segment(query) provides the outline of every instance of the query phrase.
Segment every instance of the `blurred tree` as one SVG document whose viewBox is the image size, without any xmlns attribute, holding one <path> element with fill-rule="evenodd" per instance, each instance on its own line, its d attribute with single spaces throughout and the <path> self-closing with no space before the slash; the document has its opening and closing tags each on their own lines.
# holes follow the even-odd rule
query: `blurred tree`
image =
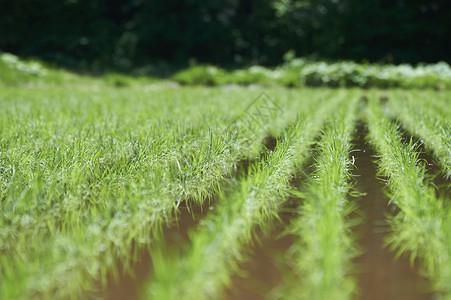
<svg viewBox="0 0 451 300">
<path fill-rule="evenodd" d="M 308 55 L 322 59 L 350 59 L 400 63 L 405 62 L 435 62 L 439 60 L 451 61 L 451 0 L 366 0 L 215 0 L 120 0 L 112 2 L 105 0 L 18 0 L 12 1 L 0 0 L 0 49 L 22 55 L 39 57 L 71 67 L 88 67 L 92 69 L 111 67 L 124 71 L 146 64 L 164 60 L 174 64 L 185 64 L 189 61 L 210 62 L 225 65 L 260 63 L 258 64 L 276 64 L 282 61 L 283 54 L 292 49 L 300 56 Z"/>
</svg>

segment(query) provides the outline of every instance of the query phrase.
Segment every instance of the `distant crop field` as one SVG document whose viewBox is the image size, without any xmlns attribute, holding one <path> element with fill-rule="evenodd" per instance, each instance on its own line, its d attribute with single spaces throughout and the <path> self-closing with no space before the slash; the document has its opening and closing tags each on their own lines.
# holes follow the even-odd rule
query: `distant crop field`
<svg viewBox="0 0 451 300">
<path fill-rule="evenodd" d="M 119 87 L 94 79 L 65 77 L 64 82 L 5 85 L 0 91 L 0 299 L 114 299 L 114 295 L 106 293 L 111 286 L 121 285 L 124 274 L 140 281 L 138 292 L 128 299 L 223 299 L 234 289 L 235 277 L 247 277 L 241 271 L 244 261 L 253 261 L 252 249 L 260 247 L 258 237 L 266 236 L 288 210 L 291 217 L 284 225 L 283 233 L 292 239 L 282 258 L 289 271 L 271 291 L 260 288 L 261 297 L 280 299 L 354 299 L 361 294 L 356 259 L 368 250 L 360 245 L 361 236 L 353 229 L 366 221 L 367 215 L 361 213 L 363 192 L 358 190 L 359 183 L 369 178 L 353 175 L 359 160 L 356 139 L 359 134 L 373 152 L 371 158 L 379 173 L 368 180 L 379 180 L 390 202 L 385 216 L 387 233 L 382 244 L 394 254 L 406 256 L 412 261 L 412 271 L 426 278 L 435 299 L 451 299 L 451 215 L 449 178 L 451 174 L 451 93 L 447 90 L 401 90 L 304 88 L 181 87 L 167 83 L 142 82 Z M 142 262 L 143 253 L 150 258 L 146 277 L 138 280 L 137 268 Z M 188 229 L 180 220 L 187 215 L 196 220 Z M 186 231 L 186 237 L 170 240 L 170 232 Z"/>
</svg>

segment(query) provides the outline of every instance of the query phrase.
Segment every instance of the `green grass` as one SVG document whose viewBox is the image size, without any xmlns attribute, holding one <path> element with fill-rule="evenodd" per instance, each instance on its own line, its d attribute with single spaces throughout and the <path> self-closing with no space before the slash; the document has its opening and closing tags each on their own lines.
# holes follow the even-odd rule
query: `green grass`
<svg viewBox="0 0 451 300">
<path fill-rule="evenodd" d="M 451 177 L 451 123 L 449 117 L 451 114 L 451 110 L 447 102 L 444 96 L 441 100 L 439 95 L 435 95 L 430 93 L 422 96 L 418 95 L 401 95 L 399 92 L 393 96 L 397 98 L 389 102 L 392 117 L 397 116 L 407 130 L 417 137 L 423 140 L 426 148 L 432 150 L 448 178 Z M 432 102 L 432 104 L 424 99 L 439 98 L 438 100 Z"/>
<path fill-rule="evenodd" d="M 146 248 L 164 224 L 172 220 L 178 203 L 189 200 L 188 205 L 199 203 L 219 189 L 220 184 L 231 174 L 238 159 L 259 156 L 261 145 L 267 132 L 259 132 L 259 127 L 249 128 L 247 123 L 240 123 L 230 131 L 227 127 L 259 93 L 251 91 L 224 91 L 220 89 L 187 88 L 172 90 L 143 91 L 139 89 L 104 89 L 94 91 L 90 88 L 73 91 L 68 96 L 66 89 L 35 89 L 31 91 L 13 87 L 0 90 L 0 97 L 3 109 L 1 113 L 1 189 L 2 228 L 0 239 L 2 280 L 0 286 L 2 299 L 27 298 L 37 294 L 46 297 L 77 297 L 95 288 L 98 280 L 105 281 L 107 272 L 115 272 L 119 260 L 127 267 L 136 253 L 130 253 L 133 242 Z M 278 131 L 297 115 L 292 111 L 293 99 L 301 97 L 300 92 L 278 90 L 266 92 L 279 95 L 279 105 L 287 108 L 286 115 L 270 124 L 273 131 Z M 305 91 L 305 96 L 328 94 L 323 91 Z"/>
<path fill-rule="evenodd" d="M 344 89 L 287 89 L 276 86 L 283 82 L 299 81 L 298 74 L 328 74 L 341 85 L 341 79 L 328 71 L 338 67 L 293 60 L 273 71 L 258 67 L 233 72 L 233 84 L 263 83 L 271 88 L 262 89 L 235 86 L 215 87 L 181 87 L 171 82 L 113 74 L 96 78 L 74 74 L 51 68 L 41 63 L 1 54 L 0 66 L 0 299 L 91 299 L 117 280 L 120 269 L 132 275 L 132 265 L 140 262 L 139 254 L 148 251 L 153 257 L 153 275 L 145 284 L 142 299 L 217 299 L 230 285 L 231 277 L 241 273 L 239 268 L 254 240 L 255 229 L 266 229 L 279 218 L 279 212 L 291 190 L 290 181 L 297 173 L 305 173 L 305 162 L 315 153 L 314 172 L 298 187 L 298 215 L 287 230 L 295 240 L 288 256 L 294 269 L 288 286 L 282 288 L 281 297 L 312 299 L 349 299 L 357 294 L 352 260 L 357 254 L 357 242 L 349 230 L 356 222 L 348 218 L 355 204 L 347 198 L 350 188 L 352 136 L 356 121 L 362 114 L 370 129 L 369 139 L 379 155 L 380 173 L 386 177 L 392 203 L 399 208 L 400 213 L 389 218 L 392 230 L 387 241 L 395 251 L 420 258 L 422 269 L 444 300 L 451 297 L 451 236 L 449 199 L 437 197 L 431 178 L 418 158 L 418 146 L 411 142 L 402 142 L 398 128 L 390 119 L 395 119 L 411 133 L 423 140 L 426 148 L 432 150 L 444 174 L 450 175 L 450 112 L 448 91 L 395 90 L 383 92 L 389 98 L 387 103 L 377 102 L 376 95 L 382 91 L 363 91 Z M 178 252 L 169 252 L 161 236 L 163 228 L 176 223 L 181 207 L 200 206 L 213 197 L 215 202 L 200 224 L 190 230 L 190 241 Z M 229 75 L 221 70 L 199 67 L 193 82 L 190 74 L 185 74 L 186 84 L 194 84 L 207 73 Z M 275 148 L 267 149 L 264 144 L 270 137 L 277 138 Z M 370 94 L 370 103 L 356 101 L 360 93 Z M 248 172 L 239 171 L 239 161 L 249 161 Z M 357 66 L 342 66 L 346 78 Z M 229 81 L 204 82 L 204 85 L 221 85 Z M 248 107 L 257 98 L 264 101 Z"/>
<path fill-rule="evenodd" d="M 188 110 L 177 112 L 170 107 L 177 103 L 168 103 L 167 111 L 154 109 L 167 101 L 166 94 L 152 93 L 143 98 L 138 94 L 126 101 L 125 94 L 113 97 L 107 93 L 74 95 L 72 102 L 59 94 L 51 99 L 41 98 L 39 94 L 9 105 L 14 114 L 2 110 L 3 123 L 1 148 L 2 162 L 2 232 L 1 239 L 3 280 L 0 287 L 5 299 L 42 293 L 52 293 L 56 290 L 60 296 L 76 296 L 78 291 L 89 290 L 88 283 L 106 277 L 106 271 L 114 270 L 116 260 L 120 258 L 127 264 L 132 242 L 147 245 L 153 232 L 159 230 L 166 220 L 171 218 L 179 202 L 189 199 L 200 202 L 217 189 L 219 184 L 232 170 L 241 153 L 249 152 L 249 143 L 245 148 L 240 146 L 245 139 L 246 130 L 221 136 L 216 133 L 225 129 L 221 125 L 231 121 L 222 119 L 223 115 L 211 115 L 207 104 L 196 110 L 197 100 L 201 97 L 212 102 L 222 101 L 220 92 L 191 91 L 191 98 L 182 90 L 168 97 L 180 97 L 183 102 L 193 101 Z M 180 114 L 193 116 L 193 121 L 179 122 Z M 235 101 L 246 102 L 250 94 L 242 93 Z M 2 102 L 7 102 L 11 91 L 5 89 Z M 47 265 L 43 261 L 53 262 Z"/>
<path fill-rule="evenodd" d="M 161 257 L 161 252 L 157 252 L 158 258 L 153 260 L 159 262 L 154 268 L 155 274 L 154 279 L 149 288 L 149 297 L 153 299 L 175 299 L 181 297 L 185 299 L 207 299 L 219 297 L 224 287 L 230 283 L 230 277 L 232 273 L 237 271 L 237 262 L 242 259 L 243 246 L 250 243 L 256 226 L 264 224 L 267 220 L 275 217 L 279 208 L 284 201 L 286 192 L 289 188 L 289 181 L 305 160 L 310 146 L 325 119 L 330 115 L 331 111 L 337 104 L 330 103 L 327 111 L 304 101 L 298 107 L 300 114 L 300 120 L 287 130 L 278 140 L 277 145 L 273 152 L 269 152 L 264 159 L 249 166 L 249 175 L 234 184 L 228 193 L 220 195 L 214 213 L 208 216 L 201 227 L 191 236 L 192 244 L 186 253 L 177 260 L 172 257 L 165 259 Z"/>
<path fill-rule="evenodd" d="M 302 200 L 298 213 L 298 217 L 291 223 L 289 231 L 295 239 L 289 252 L 295 274 L 292 278 L 298 278 L 298 282 L 293 282 L 291 286 L 283 291 L 283 298 L 290 299 L 351 299 L 356 292 L 356 285 L 355 278 L 351 275 L 353 271 L 352 260 L 357 254 L 354 237 L 351 231 L 351 225 L 356 222 L 349 220 L 349 215 L 353 210 L 356 204 L 348 200 L 348 193 L 351 186 L 350 180 L 352 168 L 352 162 L 350 158 L 351 142 L 355 126 L 357 105 L 357 97 L 353 97 L 339 110 L 332 120 L 327 123 L 318 143 L 313 173 L 308 176 L 307 183 L 296 193 Z"/>
<path fill-rule="evenodd" d="M 401 135 L 396 125 L 390 122 L 382 113 L 373 96 L 372 100 L 368 109 L 368 123 L 370 127 L 370 140 L 374 146 L 379 156 L 380 174 L 388 177 L 387 184 L 390 190 L 390 201 L 401 210 L 398 214 L 389 218 L 392 231 L 387 240 L 393 250 L 397 250 L 398 254 L 409 253 L 413 264 L 415 258 L 420 258 L 422 267 L 442 299 L 451 299 L 451 236 L 450 231 L 451 212 L 448 199 L 442 197 L 437 198 L 435 189 L 425 173 L 425 165 L 419 161 L 418 146 L 411 141 L 407 144 L 401 143 Z"/>
</svg>

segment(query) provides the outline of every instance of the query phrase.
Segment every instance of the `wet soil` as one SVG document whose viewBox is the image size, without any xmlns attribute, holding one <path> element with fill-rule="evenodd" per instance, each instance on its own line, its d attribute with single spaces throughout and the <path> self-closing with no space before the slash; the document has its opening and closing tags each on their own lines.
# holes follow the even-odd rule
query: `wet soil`
<svg viewBox="0 0 451 300">
<path fill-rule="evenodd" d="M 275 289 L 279 290 L 284 288 L 286 276 L 293 276 L 292 264 L 286 262 L 286 255 L 293 243 L 293 237 L 285 232 L 293 218 L 296 218 L 302 200 L 295 197 L 288 197 L 285 203 L 283 204 L 278 213 L 280 220 L 270 220 L 271 224 L 264 224 L 264 230 L 257 228 L 253 242 L 247 249 L 248 253 L 247 260 L 240 263 L 239 266 L 241 273 L 232 275 L 231 285 L 226 290 L 220 300 L 251 300 L 272 299 L 271 294 Z M 313 159 L 310 158 L 298 175 L 293 178 L 290 183 L 291 187 L 298 189 L 313 170 Z"/>
<path fill-rule="evenodd" d="M 434 294 L 430 292 L 430 283 L 424 278 L 420 276 L 418 262 L 411 266 L 409 257 L 404 255 L 396 259 L 395 253 L 384 246 L 385 238 L 389 229 L 386 220 L 386 214 L 392 214 L 396 209 L 390 205 L 388 198 L 383 194 L 384 187 L 383 178 L 377 179 L 374 153 L 364 140 L 367 131 L 360 125 L 355 142 L 356 150 L 353 154 L 356 166 L 355 173 L 356 188 L 359 192 L 366 193 L 359 201 L 359 209 L 363 222 L 354 229 L 359 237 L 359 245 L 363 253 L 354 261 L 358 269 L 358 286 L 359 294 L 357 299 L 373 300 L 424 300 L 433 299 Z"/>
<path fill-rule="evenodd" d="M 361 123 L 356 132 L 355 149 L 352 153 L 356 168 L 353 173 L 356 183 L 355 187 L 359 192 L 367 194 L 359 198 L 359 210 L 351 217 L 361 219 L 362 223 L 354 228 L 354 232 L 358 237 L 358 246 L 362 252 L 355 260 L 358 293 L 356 299 L 373 300 L 425 300 L 434 299 L 434 295 L 431 291 L 430 282 L 419 275 L 419 264 L 416 260 L 412 266 L 409 257 L 405 255 L 396 258 L 396 253 L 385 246 L 385 238 L 389 230 L 386 220 L 386 215 L 396 213 L 397 209 L 389 204 L 389 200 L 383 193 L 385 186 L 382 178 L 378 179 L 376 174 L 375 155 L 363 137 L 368 133 Z M 282 210 L 281 216 L 282 222 L 276 222 L 269 234 L 264 234 L 261 230 L 257 232 L 257 241 L 250 248 L 248 261 L 240 263 L 240 267 L 244 274 L 233 275 L 231 285 L 221 300 L 242 299 L 268 299 L 268 294 L 276 287 L 283 288 L 285 271 L 290 273 L 288 263 L 281 260 L 292 244 L 292 237 L 283 233 L 292 218 L 296 217 L 295 210 L 300 204 L 300 200 L 290 199 Z M 434 164 L 429 163 L 428 172 L 436 174 L 437 170 Z M 427 161 L 433 161 L 423 152 L 422 157 Z M 299 187 L 303 179 L 298 181 L 292 185 Z M 312 172 L 311 168 L 306 171 L 307 175 Z"/>
<path fill-rule="evenodd" d="M 105 291 L 92 297 L 92 299 L 119 300 L 136 300 L 143 299 L 139 297 L 146 283 L 151 279 L 152 261 L 148 250 L 144 249 L 137 254 L 138 259 L 132 263 L 130 269 L 133 272 L 127 272 L 119 267 L 119 276 L 117 280 L 110 274 L 108 278 L 109 283 Z M 206 199 L 203 206 L 195 206 L 187 207 L 185 203 L 181 203 L 177 216 L 177 220 L 163 228 L 162 236 L 164 236 L 168 249 L 173 250 L 180 253 L 189 241 L 188 232 L 194 228 L 213 206 L 213 199 Z"/>
<path fill-rule="evenodd" d="M 257 228 L 253 244 L 248 251 L 249 255 L 247 260 L 239 264 L 241 273 L 232 276 L 232 282 L 229 288 L 225 292 L 221 300 L 252 300 L 267 299 L 267 295 L 271 293 L 274 288 L 283 288 L 284 282 L 284 274 L 289 272 L 289 268 L 283 261 L 283 256 L 293 243 L 292 236 L 283 234 L 289 224 L 291 218 L 297 214 L 292 211 L 297 204 L 294 201 L 284 206 L 283 210 L 279 213 L 280 220 L 273 221 L 272 227 L 265 232 Z M 296 202 L 300 201 L 298 198 Z"/>
</svg>

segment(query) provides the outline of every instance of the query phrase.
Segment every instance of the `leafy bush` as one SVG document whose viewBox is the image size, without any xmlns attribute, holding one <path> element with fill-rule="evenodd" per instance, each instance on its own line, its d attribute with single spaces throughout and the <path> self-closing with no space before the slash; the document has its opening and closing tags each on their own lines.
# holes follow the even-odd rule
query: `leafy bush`
<svg viewBox="0 0 451 300">
<path fill-rule="evenodd" d="M 39 63 L 35 61 L 28 61 L 21 60 L 16 56 L 12 54 L 6 53 L 0 53 L 0 82 L 8 84 L 12 84 L 20 82 L 27 82 L 34 79 L 42 76 L 46 74 L 46 69 Z"/>
<path fill-rule="evenodd" d="M 336 63 L 308 61 L 302 58 L 296 58 L 287 61 L 281 66 L 272 69 L 260 66 L 252 66 L 246 69 L 242 69 L 229 72 L 216 67 L 207 65 L 191 67 L 176 74 L 172 79 L 182 84 L 199 84 L 203 85 L 236 84 L 246 85 L 255 84 L 268 86 L 275 85 L 280 85 L 292 87 L 305 86 L 350 87 L 359 87 L 366 88 L 370 87 L 389 88 L 393 87 L 414 88 L 451 88 L 451 67 L 445 62 L 433 64 L 413 66 L 406 64 L 396 66 L 392 65 L 360 64 L 350 61 L 334 62 Z"/>
<path fill-rule="evenodd" d="M 194 85 L 198 84 L 205 85 L 214 85 L 226 83 L 226 80 L 222 80 L 226 73 L 224 70 L 214 66 L 208 65 L 198 65 L 200 66 L 195 66 L 179 72 L 174 75 L 173 78 L 178 83 L 186 85 Z"/>
</svg>

